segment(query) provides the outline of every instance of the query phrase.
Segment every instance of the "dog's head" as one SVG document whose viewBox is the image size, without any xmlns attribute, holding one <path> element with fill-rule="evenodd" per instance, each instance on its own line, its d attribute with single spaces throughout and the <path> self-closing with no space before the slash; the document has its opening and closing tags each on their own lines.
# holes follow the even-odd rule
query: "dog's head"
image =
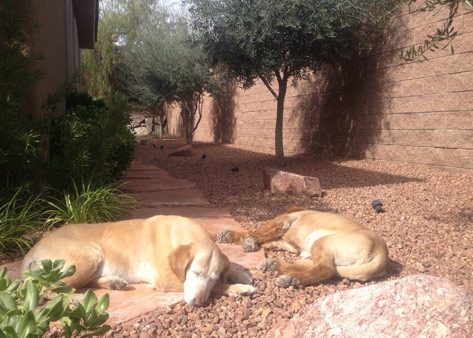
<svg viewBox="0 0 473 338">
<path fill-rule="evenodd" d="M 213 287 L 217 284 L 218 281 L 225 282 L 230 271 L 230 263 L 228 259 L 216 245 L 204 248 L 198 248 L 192 244 L 187 245 L 181 245 L 171 252 L 169 259 L 170 267 L 174 273 L 184 285 L 184 299 L 187 304 L 191 306 L 201 306 L 205 305 L 209 297 Z"/>
</svg>

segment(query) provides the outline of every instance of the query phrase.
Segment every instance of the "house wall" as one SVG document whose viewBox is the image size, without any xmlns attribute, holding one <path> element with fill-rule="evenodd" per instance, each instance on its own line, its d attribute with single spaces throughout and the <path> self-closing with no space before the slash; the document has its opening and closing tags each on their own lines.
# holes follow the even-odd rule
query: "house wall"
<svg viewBox="0 0 473 338">
<path fill-rule="evenodd" d="M 31 0 L 31 6 L 32 20 L 39 24 L 37 31 L 32 37 L 31 47 L 34 52 L 42 56 L 38 66 L 44 73 L 43 78 L 37 82 L 32 90 L 32 108 L 40 115 L 43 113 L 40 107 L 49 93 L 56 91 L 63 83 L 67 77 L 66 58 L 65 3 L 68 1 L 58 0 L 49 1 L 39 0 Z"/>
<path fill-rule="evenodd" d="M 456 52 L 452 55 L 449 49 L 441 50 L 428 54 L 429 61 L 406 63 L 398 59 L 401 50 L 424 41 L 426 36 L 442 25 L 448 13 L 445 9 L 435 13 L 417 13 L 405 7 L 392 20 L 382 41 L 369 56 L 360 60 L 349 69 L 326 69 L 318 76 L 289 88 L 285 102 L 284 143 L 286 155 L 303 152 L 326 153 L 345 157 L 366 158 L 427 164 L 444 168 L 473 173 L 473 11 L 462 8 L 453 23 L 458 34 L 453 43 Z M 209 99 L 205 101 L 204 117 L 195 136 L 195 140 L 209 142 L 230 142 L 239 145 L 255 146 L 273 152 L 276 115 L 276 102 L 264 85 L 259 83 L 249 90 L 233 89 L 233 94 L 218 102 Z M 179 122 L 174 111 L 172 121 Z"/>
</svg>

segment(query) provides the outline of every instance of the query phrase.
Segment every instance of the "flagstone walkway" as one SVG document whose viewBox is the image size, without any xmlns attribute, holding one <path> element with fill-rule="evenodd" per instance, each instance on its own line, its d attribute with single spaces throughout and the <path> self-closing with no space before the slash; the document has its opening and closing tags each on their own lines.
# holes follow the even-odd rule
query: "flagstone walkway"
<svg viewBox="0 0 473 338">
<path fill-rule="evenodd" d="M 178 215 L 191 218 L 202 225 L 215 237 L 218 231 L 226 229 L 238 231 L 245 231 L 238 222 L 233 219 L 226 209 L 213 208 L 200 191 L 196 188 L 195 184 L 187 180 L 175 178 L 163 170 L 155 166 L 134 162 L 130 170 L 124 175 L 123 180 L 126 184 L 124 190 L 133 195 L 140 203 L 139 207 L 132 211 L 131 218 L 146 218 L 156 215 Z M 147 284 L 132 284 L 128 290 L 121 291 L 98 289 L 92 289 L 99 296 L 109 292 L 110 300 L 109 312 L 110 317 L 107 323 L 111 325 L 121 324 L 160 307 L 169 305 L 183 300 L 183 294 L 179 292 L 164 293 L 153 290 L 152 286 Z M 234 265 L 235 269 L 256 269 L 264 258 L 264 252 L 244 253 L 240 246 L 219 243 L 218 245 Z M 15 262 L 6 265 L 11 279 L 20 279 L 20 262 Z"/>
</svg>

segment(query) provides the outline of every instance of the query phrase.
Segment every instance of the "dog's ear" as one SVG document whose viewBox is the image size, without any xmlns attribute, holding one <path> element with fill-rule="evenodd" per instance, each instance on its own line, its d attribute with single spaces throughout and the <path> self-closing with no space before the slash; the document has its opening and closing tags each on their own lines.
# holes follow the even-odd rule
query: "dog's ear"
<svg viewBox="0 0 473 338">
<path fill-rule="evenodd" d="M 226 282 L 232 284 L 252 284 L 253 281 L 250 274 L 240 265 L 234 263 L 230 263 L 229 267 L 229 271 L 226 277 Z"/>
<path fill-rule="evenodd" d="M 287 209 L 287 213 L 289 214 L 295 212 L 309 210 L 305 208 L 304 207 L 296 206 L 291 206 Z"/>
<path fill-rule="evenodd" d="M 184 282 L 186 278 L 186 273 L 193 259 L 192 245 L 191 244 L 187 245 L 181 245 L 175 249 L 170 253 L 168 258 L 171 269 L 181 282 Z"/>
<path fill-rule="evenodd" d="M 222 283 L 227 283 L 228 279 L 228 275 L 230 274 L 231 268 L 230 262 L 228 258 L 225 254 L 221 253 L 222 259 L 224 262 L 224 268 L 220 274 L 219 279 Z"/>
</svg>

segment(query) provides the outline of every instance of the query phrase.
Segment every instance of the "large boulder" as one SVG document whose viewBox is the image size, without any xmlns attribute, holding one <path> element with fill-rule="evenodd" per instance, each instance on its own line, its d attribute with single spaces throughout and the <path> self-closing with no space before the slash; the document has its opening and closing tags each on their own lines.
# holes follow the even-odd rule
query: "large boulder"
<svg viewBox="0 0 473 338">
<path fill-rule="evenodd" d="M 304 306 L 288 323 L 273 328 L 266 336 L 271 338 L 284 337 L 417 337 L 473 337 L 473 297 L 464 290 L 458 287 L 448 279 L 426 275 L 413 275 L 397 280 L 389 281 L 361 288 L 344 291 L 322 298 L 312 304 Z"/>
<path fill-rule="evenodd" d="M 263 171 L 263 181 L 265 189 L 269 189 L 273 192 L 280 192 L 289 194 L 309 196 L 309 197 L 320 196 L 322 193 L 319 181 L 316 177 L 304 176 L 271 168 L 265 168 Z"/>
</svg>

